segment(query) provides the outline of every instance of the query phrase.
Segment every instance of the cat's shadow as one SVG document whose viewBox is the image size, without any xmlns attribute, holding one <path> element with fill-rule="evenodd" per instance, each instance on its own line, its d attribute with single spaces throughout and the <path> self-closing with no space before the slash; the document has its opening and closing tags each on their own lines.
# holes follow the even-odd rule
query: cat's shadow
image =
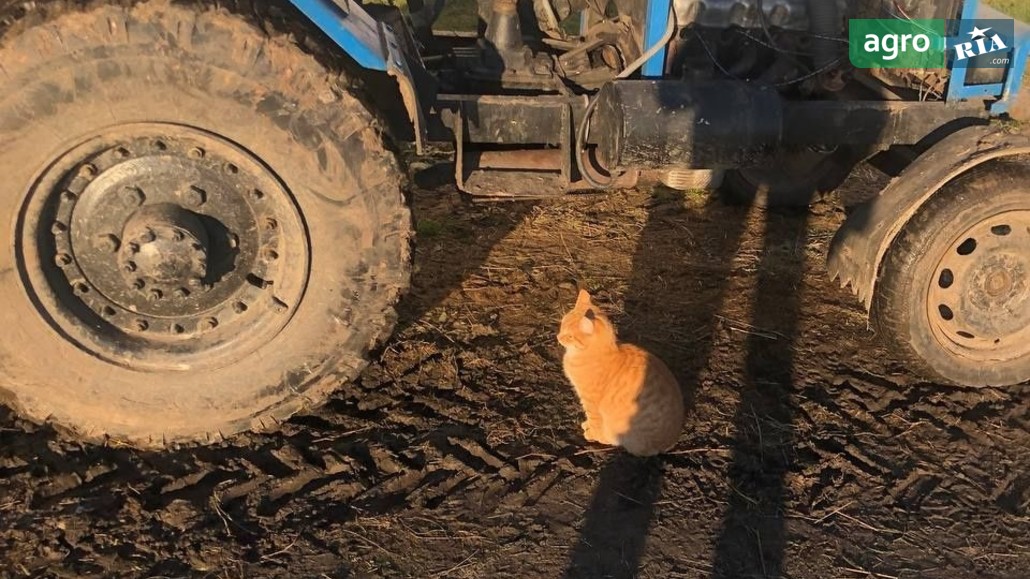
<svg viewBox="0 0 1030 579">
<path fill-rule="evenodd" d="M 723 491 L 728 505 L 723 523 L 714 530 L 713 577 L 780 576 L 785 548 L 784 501 L 787 460 L 793 440 L 790 399 L 793 346 L 799 310 L 799 288 L 803 271 L 801 259 L 783 259 L 782 246 L 795 247 L 804 241 L 807 218 L 766 213 L 763 246 L 756 273 L 751 325 L 776 328 L 782 339 L 772 341 L 752 336 L 747 340 L 744 374 L 733 420 L 732 459 Z M 709 363 L 724 364 L 726 358 L 713 349 L 723 327 L 721 311 L 739 277 L 734 260 L 748 227 L 749 207 L 727 207 L 715 198 L 699 208 L 687 209 L 681 198 L 658 189 L 637 246 L 622 315 L 615 320 L 622 340 L 644 347 L 665 361 L 681 385 L 687 416 L 687 428 L 709 428 L 713 425 L 692 419 Z M 666 473 L 691 468 L 674 455 L 639 459 L 617 450 L 602 467 L 564 577 L 637 577 L 642 566 L 647 540 Z M 694 244 L 689 225 L 719 223 L 722 235 L 706 238 L 704 244 Z M 783 435 L 772 441 L 751 435 L 757 421 L 781 424 Z M 736 491 L 763 498 L 757 504 L 745 504 Z M 689 280 L 691 284 L 666 284 L 661 280 Z"/>
</svg>

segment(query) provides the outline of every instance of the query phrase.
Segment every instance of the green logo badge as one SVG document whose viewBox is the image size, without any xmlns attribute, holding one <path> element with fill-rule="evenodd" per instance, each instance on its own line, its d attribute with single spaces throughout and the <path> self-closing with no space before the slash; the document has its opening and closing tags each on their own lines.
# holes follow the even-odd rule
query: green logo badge
<svg viewBox="0 0 1030 579">
<path fill-rule="evenodd" d="M 946 20 L 942 19 L 924 19 L 908 20 L 896 19 L 853 19 L 849 21 L 849 59 L 856 68 L 942 68 L 946 66 L 947 52 Z"/>
</svg>

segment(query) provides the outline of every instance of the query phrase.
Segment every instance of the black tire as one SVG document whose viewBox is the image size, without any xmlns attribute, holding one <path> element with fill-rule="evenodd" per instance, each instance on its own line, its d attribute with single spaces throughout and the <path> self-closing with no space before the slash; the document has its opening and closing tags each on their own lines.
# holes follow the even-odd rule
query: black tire
<svg viewBox="0 0 1030 579">
<path fill-rule="evenodd" d="M 0 343 L 0 398 L 31 420 L 52 422 L 88 440 L 113 440 L 141 447 L 217 440 L 242 431 L 271 429 L 298 410 L 322 403 L 335 388 L 356 378 L 366 365 L 368 351 L 393 331 L 396 301 L 409 285 L 412 229 L 397 159 L 385 146 L 375 118 L 359 100 L 340 88 L 339 77 L 282 35 L 265 34 L 261 14 L 236 15 L 212 2 L 192 6 L 145 0 L 128 6 L 54 2 L 10 26 L 0 39 L 0 213 L 0 230 L 12 249 L 0 257 L 0 319 L 5 331 Z M 133 178 L 150 179 L 144 188 L 173 179 L 175 166 L 191 179 L 207 178 L 223 167 L 210 193 L 187 188 L 173 193 L 201 207 L 179 221 L 155 221 L 158 240 L 222 218 L 203 213 L 215 203 L 243 229 L 237 236 L 230 225 L 212 224 L 194 245 L 197 292 L 176 288 L 174 303 L 158 288 L 147 295 L 171 314 L 123 310 L 108 304 L 110 295 L 91 290 L 93 282 L 120 283 L 114 273 L 71 286 L 79 301 L 64 286 L 101 251 L 78 245 L 84 257 L 60 255 L 64 243 L 74 245 L 77 223 L 84 229 L 114 218 L 98 208 L 118 191 L 104 189 Z M 120 259 L 141 247 L 128 239 L 129 225 L 109 243 Z M 147 207 L 152 193 L 125 187 L 127 202 Z M 93 155 L 76 175 L 59 173 L 81 154 Z M 84 191 L 52 195 L 51 186 L 70 189 L 85 178 Z M 161 277 L 138 282 L 179 286 L 180 277 Z M 207 318 L 179 303 L 212 305 Z M 171 198 L 172 192 L 160 187 L 154 199 Z M 67 228 L 61 203 L 72 203 Z M 149 169 L 134 174 L 127 160 Z M 144 266 L 121 262 L 126 273 Z"/>
<path fill-rule="evenodd" d="M 929 378 L 951 384 L 969 386 L 1007 386 L 1030 380 L 1030 190 L 1030 160 L 1024 156 L 987 162 L 958 177 L 927 201 L 904 227 L 885 255 L 871 310 L 875 328 L 892 343 L 900 358 Z"/>
<path fill-rule="evenodd" d="M 819 195 L 837 188 L 842 183 L 856 163 L 856 154 L 848 148 L 840 148 L 830 154 L 809 149 L 780 151 L 765 167 L 739 169 L 727 171 L 722 186 L 723 197 L 728 203 L 768 208 L 800 208 L 807 207 L 818 200 Z"/>
</svg>

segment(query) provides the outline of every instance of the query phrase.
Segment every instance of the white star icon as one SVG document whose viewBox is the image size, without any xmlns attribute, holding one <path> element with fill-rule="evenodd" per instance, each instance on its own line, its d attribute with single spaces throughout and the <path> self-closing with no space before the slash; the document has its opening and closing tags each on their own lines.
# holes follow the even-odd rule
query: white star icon
<svg viewBox="0 0 1030 579">
<path fill-rule="evenodd" d="M 986 37 L 986 32 L 992 29 L 989 27 L 984 29 L 980 29 L 974 25 L 974 27 L 972 31 L 968 33 L 973 39 L 982 38 Z"/>
</svg>

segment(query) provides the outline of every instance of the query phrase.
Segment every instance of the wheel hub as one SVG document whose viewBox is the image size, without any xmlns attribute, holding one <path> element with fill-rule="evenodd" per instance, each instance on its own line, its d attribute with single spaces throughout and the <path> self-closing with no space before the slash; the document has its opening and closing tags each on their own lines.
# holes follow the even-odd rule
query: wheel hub
<svg viewBox="0 0 1030 579">
<path fill-rule="evenodd" d="M 207 274 L 208 238 L 199 217 L 175 205 L 163 204 L 143 208 L 134 213 L 125 226 L 123 237 L 127 242 L 122 248 L 119 257 L 124 275 L 125 282 L 135 289 L 157 286 L 170 289 L 174 286 L 179 293 L 188 292 L 187 286 L 199 287 Z"/>
<path fill-rule="evenodd" d="M 267 342 L 282 330 L 302 296 L 307 281 L 309 258 L 306 232 L 291 195 L 273 173 L 253 155 L 219 136 L 187 127 L 150 123 L 116 127 L 73 148 L 56 160 L 31 191 L 21 226 L 28 284 L 64 335 L 82 347 L 113 362 L 158 369 L 181 369 L 228 363 Z M 39 275 L 29 264 L 39 263 Z"/>
<path fill-rule="evenodd" d="M 984 220 L 957 236 L 938 264 L 929 288 L 928 312 L 932 330 L 939 343 L 955 353 L 983 362 L 1017 359 L 1030 353 L 1030 211 L 1019 210 L 1006 212 Z"/>
</svg>

